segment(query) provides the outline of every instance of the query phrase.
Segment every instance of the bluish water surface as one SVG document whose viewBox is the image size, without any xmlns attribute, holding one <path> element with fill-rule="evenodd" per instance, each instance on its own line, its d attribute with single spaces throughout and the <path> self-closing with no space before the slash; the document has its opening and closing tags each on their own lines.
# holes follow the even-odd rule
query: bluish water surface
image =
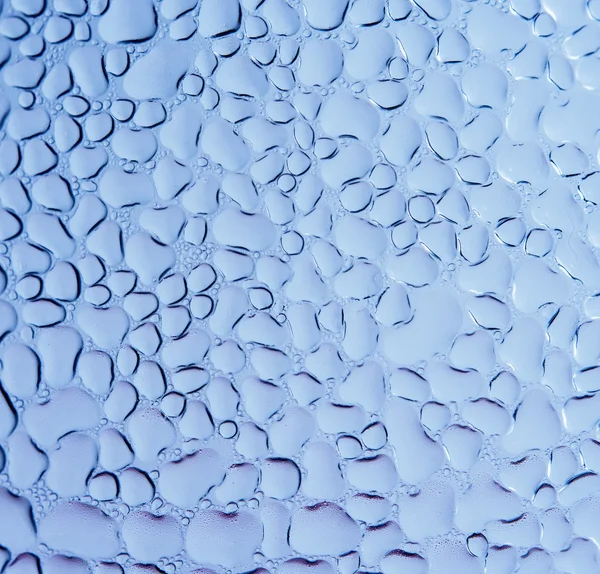
<svg viewBox="0 0 600 574">
<path fill-rule="evenodd" d="M 2 574 L 356 574 L 592 574 L 600 572 L 600 210 L 600 0 L 4 0 L 0 5 L 0 568 Z"/>
</svg>

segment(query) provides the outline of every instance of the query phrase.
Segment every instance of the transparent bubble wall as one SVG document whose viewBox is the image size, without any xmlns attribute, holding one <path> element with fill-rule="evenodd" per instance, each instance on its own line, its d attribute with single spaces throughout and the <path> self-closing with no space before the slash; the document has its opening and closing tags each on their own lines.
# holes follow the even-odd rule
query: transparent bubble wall
<svg viewBox="0 0 600 574">
<path fill-rule="evenodd" d="M 284 574 L 592 574 L 600 572 L 600 263 L 600 175 L 598 164 L 600 117 L 600 0 L 3 0 L 0 21 L 0 569 L 5 574 L 233 573 Z"/>
</svg>

